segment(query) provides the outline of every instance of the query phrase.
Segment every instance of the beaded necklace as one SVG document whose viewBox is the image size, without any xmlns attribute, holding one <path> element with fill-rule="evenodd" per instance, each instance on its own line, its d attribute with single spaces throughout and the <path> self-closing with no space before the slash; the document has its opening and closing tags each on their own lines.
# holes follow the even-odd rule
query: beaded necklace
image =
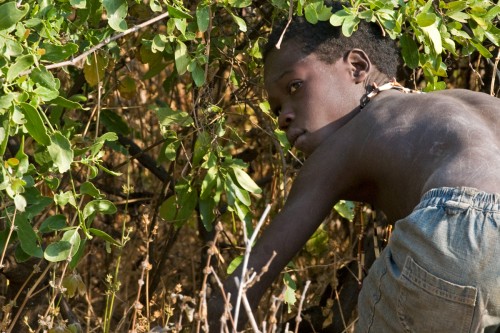
<svg viewBox="0 0 500 333">
<path fill-rule="evenodd" d="M 400 84 L 394 79 L 394 80 L 388 82 L 380 86 L 379 87 L 376 83 L 372 83 L 372 90 L 363 95 L 361 99 L 360 106 L 360 108 L 364 108 L 368 103 L 368 102 L 381 92 L 384 91 L 393 89 L 396 90 L 400 91 L 404 93 L 422 93 L 421 91 L 410 89 L 405 87 Z"/>
</svg>

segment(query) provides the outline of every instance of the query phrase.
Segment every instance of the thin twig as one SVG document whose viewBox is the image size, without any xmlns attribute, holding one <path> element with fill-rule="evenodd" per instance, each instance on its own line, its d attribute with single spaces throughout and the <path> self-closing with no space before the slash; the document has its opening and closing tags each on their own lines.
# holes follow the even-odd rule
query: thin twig
<svg viewBox="0 0 500 333">
<path fill-rule="evenodd" d="M 244 286 L 245 286 L 246 277 L 249 258 L 251 252 L 252 246 L 257 236 L 259 231 L 265 220 L 270 210 L 271 206 L 272 205 L 268 204 L 255 229 L 250 240 L 247 239 L 246 230 L 245 225 L 243 228 L 245 240 L 245 255 L 243 261 L 242 270 L 240 280 L 241 282 L 238 287 L 238 293 L 235 307 L 235 311 L 234 320 L 236 324 L 238 323 L 240 304 Z"/>
<path fill-rule="evenodd" d="M 493 68 L 493 76 L 491 82 L 490 90 L 490 94 L 491 96 L 495 96 L 494 89 L 495 82 L 498 65 L 500 58 L 500 48 L 499 48 L 497 56 L 495 59 L 494 65 Z"/>
<path fill-rule="evenodd" d="M 278 41 L 275 46 L 277 48 L 275 49 L 280 49 L 282 41 L 287 30 L 292 20 L 293 16 L 293 1 L 290 1 L 289 12 L 288 20 L 286 25 L 282 32 Z"/>
<path fill-rule="evenodd" d="M 213 241 L 208 242 L 207 258 L 205 267 L 203 270 L 203 279 L 201 289 L 199 295 L 200 295 L 200 299 L 198 311 L 198 320 L 197 324 L 196 333 L 200 332 L 202 320 L 206 329 L 208 325 L 207 320 L 207 305 L 206 296 L 208 277 L 210 273 L 213 273 L 213 270 L 210 265 L 212 256 L 216 253 L 217 250 L 215 245 L 219 235 L 222 229 L 222 226 L 219 221 L 215 228 L 215 233 Z"/>
<path fill-rule="evenodd" d="M 243 304 L 247 314 L 248 318 L 253 330 L 257 333 L 261 333 L 261 330 L 259 329 L 252 311 L 250 304 L 246 295 L 246 293 L 243 293 L 242 298 Z"/>
<path fill-rule="evenodd" d="M 135 327 L 136 323 L 137 315 L 139 311 L 143 306 L 140 302 L 140 298 L 142 287 L 143 287 L 145 283 L 144 278 L 147 271 L 150 270 L 149 255 L 146 255 L 145 259 L 144 260 L 141 264 L 142 268 L 141 276 L 139 280 L 138 281 L 138 285 L 139 285 L 136 299 L 133 306 L 134 310 L 133 316 L 132 319 L 131 331 L 133 332 L 137 332 Z"/>
<path fill-rule="evenodd" d="M 4 266 L 3 263 L 7 249 L 9 242 L 14 230 L 16 229 L 15 222 L 16 215 L 17 211 L 17 207 L 14 211 L 12 221 L 10 218 L 8 214 L 6 214 L 8 221 L 9 219 L 10 225 L 10 229 L 4 246 L 0 260 L 0 268 L 1 270 Z"/>
<path fill-rule="evenodd" d="M 93 53 L 111 42 L 121 38 L 129 34 L 137 31 L 169 16 L 169 12 L 165 12 L 156 17 L 137 25 L 122 32 L 114 36 L 106 38 L 101 42 L 95 46 L 76 57 L 70 60 L 64 61 L 59 63 L 51 64 L 44 67 L 48 70 L 63 67 L 70 66 L 76 66 L 76 64 L 83 60 L 89 55 Z M 28 70 L 19 74 L 19 76 L 30 74 L 32 70 Z"/>
<path fill-rule="evenodd" d="M 345 328 L 347 327 L 343 312 L 341 300 L 340 302 L 340 296 L 337 290 L 335 288 L 335 297 L 337 301 L 339 309 L 340 316 L 344 327 Z"/>
<path fill-rule="evenodd" d="M 268 320 L 269 322 L 269 327 L 267 331 L 267 333 L 272 333 L 277 331 L 277 323 L 278 321 L 276 317 L 278 310 L 281 306 L 283 302 L 285 293 L 287 288 L 287 286 L 283 286 L 281 293 L 277 297 L 275 296 L 272 297 L 272 303 L 270 308 L 268 312 L 269 312 Z"/>
<path fill-rule="evenodd" d="M 49 270 L 53 265 L 53 263 L 49 263 L 45 269 L 32 286 L 28 291 L 21 305 L 18 309 L 16 315 L 11 323 L 11 325 L 7 331 L 6 332 L 6 333 L 10 333 L 14 327 L 26 304 L 35 290 L 41 282 L 42 282 Z"/>
<path fill-rule="evenodd" d="M 295 319 L 296 323 L 295 329 L 295 333 L 299 333 L 298 332 L 299 325 L 302 320 L 301 315 L 302 309 L 306 294 L 311 282 L 312 281 L 308 280 L 305 285 L 304 288 L 303 293 L 302 293 L 298 309 L 298 313 Z"/>
<path fill-rule="evenodd" d="M 218 287 L 220 288 L 221 294 L 223 298 L 225 307 L 225 311 L 224 318 L 226 318 L 226 320 L 222 322 L 221 323 L 221 329 L 225 326 L 227 331 L 227 319 L 228 317 L 233 327 L 236 327 L 232 316 L 229 308 L 230 304 L 231 293 L 226 294 L 222 282 L 215 271 L 212 266 L 210 266 L 210 270 L 217 283 Z"/>
</svg>

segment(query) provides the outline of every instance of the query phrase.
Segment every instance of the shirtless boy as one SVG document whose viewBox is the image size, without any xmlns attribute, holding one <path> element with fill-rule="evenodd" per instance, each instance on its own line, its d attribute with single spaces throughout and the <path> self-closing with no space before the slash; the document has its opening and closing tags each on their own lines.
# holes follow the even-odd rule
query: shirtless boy
<svg viewBox="0 0 500 333">
<path fill-rule="evenodd" d="M 308 158 L 295 181 L 284 208 L 272 221 L 253 248 L 248 265 L 258 272 L 267 263 L 273 252 L 277 253 L 266 274 L 247 293 L 251 306 L 256 306 L 264 292 L 278 276 L 284 267 L 303 246 L 338 200 L 343 199 L 369 203 L 383 211 L 395 227 L 388 245 L 373 265 L 363 283 L 358 304 L 359 319 L 355 332 L 494 332 L 500 328 L 500 100 L 486 94 L 457 89 L 423 94 L 405 93 L 397 89 L 384 90 L 368 99 L 367 94 L 373 90 L 373 83 L 380 87 L 392 80 L 399 61 L 392 41 L 380 36 L 379 28 L 364 25 L 350 38 L 343 37 L 339 31 L 327 23 L 309 24 L 296 17 L 285 34 L 280 50 L 274 47 L 283 28 L 276 28 L 269 42 L 270 46 L 265 58 L 265 85 L 271 107 L 278 114 L 279 124 L 293 145 L 307 154 Z M 225 290 L 236 296 L 235 281 L 231 275 L 225 283 Z M 220 300 L 210 301 L 208 310 L 215 319 Z"/>
</svg>

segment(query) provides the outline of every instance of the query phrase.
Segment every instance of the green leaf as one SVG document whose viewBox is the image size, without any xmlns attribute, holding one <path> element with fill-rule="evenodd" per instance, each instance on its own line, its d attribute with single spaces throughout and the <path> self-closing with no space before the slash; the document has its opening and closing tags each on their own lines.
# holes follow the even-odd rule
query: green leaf
<svg viewBox="0 0 500 333">
<path fill-rule="evenodd" d="M 88 230 L 92 235 L 96 236 L 113 245 L 120 247 L 122 244 L 111 237 L 110 235 L 103 231 L 98 229 L 93 228 L 89 228 Z"/>
<path fill-rule="evenodd" d="M 245 32 L 247 31 L 247 27 L 246 23 L 242 18 L 231 13 L 233 19 L 236 23 L 237 24 L 240 31 Z"/>
<path fill-rule="evenodd" d="M 416 16 L 416 21 L 419 26 L 423 28 L 434 24 L 435 23 L 437 18 L 436 14 L 428 12 L 422 12 Z"/>
<path fill-rule="evenodd" d="M 193 154 L 192 161 L 193 166 L 198 166 L 207 153 L 210 147 L 210 143 L 211 139 L 209 134 L 207 132 L 203 131 L 204 132 L 200 132 L 195 142 Z"/>
<path fill-rule="evenodd" d="M 70 0 L 70 5 L 71 3 L 72 7 L 80 9 L 85 9 L 87 6 L 87 4 L 86 0 Z"/>
<path fill-rule="evenodd" d="M 323 253 L 329 250 L 329 240 L 328 233 L 320 226 L 315 232 L 311 238 L 306 242 L 305 248 L 307 252 L 313 256 L 318 257 Z"/>
<path fill-rule="evenodd" d="M 106 173 L 116 177 L 123 175 L 121 174 L 123 173 L 119 172 L 113 171 L 105 167 L 102 164 L 98 164 L 98 168 Z"/>
<path fill-rule="evenodd" d="M 350 221 L 354 220 L 354 202 L 350 201 L 340 200 L 334 207 L 335 210 L 344 218 Z"/>
<path fill-rule="evenodd" d="M 489 50 L 480 43 L 473 40 L 471 40 L 471 44 L 477 49 L 480 54 L 486 58 L 490 58 L 493 56 Z"/>
<path fill-rule="evenodd" d="M 500 44 L 500 29 L 496 28 L 492 26 L 486 31 L 485 32 L 485 36 L 493 43 L 497 46 L 499 46 Z"/>
<path fill-rule="evenodd" d="M 18 41 L 8 39 L 6 40 L 5 41 L 5 50 L 3 56 L 6 57 L 15 57 L 20 56 L 23 52 L 24 48 L 22 46 Z"/>
<path fill-rule="evenodd" d="M 121 32 L 127 30 L 127 24 L 125 20 L 128 13 L 128 5 L 126 0 L 103 0 L 103 5 L 106 10 L 108 19 L 108 23 L 110 27 L 116 31 L 120 31 Z"/>
<path fill-rule="evenodd" d="M 418 68 L 419 60 L 419 56 L 418 47 L 416 43 L 410 35 L 404 33 L 400 39 L 401 50 L 403 59 L 405 63 L 409 68 L 414 69 Z"/>
<path fill-rule="evenodd" d="M 61 87 L 60 86 L 59 80 L 56 80 L 52 74 L 52 73 L 48 71 L 45 67 L 40 67 L 33 69 L 33 70 L 30 75 L 30 77 L 36 84 L 51 90 L 57 90 Z"/>
<path fill-rule="evenodd" d="M 27 202 L 24 196 L 18 193 L 18 194 L 15 195 L 13 199 L 14 201 L 15 206 L 18 211 L 23 212 L 25 211 L 27 204 Z"/>
<path fill-rule="evenodd" d="M 241 187 L 242 188 L 250 192 L 258 194 L 262 192 L 260 188 L 247 173 L 238 167 L 236 166 L 231 166 L 231 169 L 235 178 L 235 180 Z"/>
<path fill-rule="evenodd" d="M 28 206 L 25 213 L 26 217 L 31 220 L 45 210 L 49 205 L 53 203 L 53 199 L 49 197 L 42 196 L 40 192 L 37 188 L 33 187 L 27 187 L 23 194 L 26 199 L 28 203 Z"/>
<path fill-rule="evenodd" d="M 497 5 L 492 6 L 488 11 L 484 18 L 491 21 L 491 20 L 495 19 L 496 16 L 500 14 L 500 4 L 497 3 Z"/>
<path fill-rule="evenodd" d="M 16 261 L 20 263 L 25 262 L 31 258 L 32 258 L 32 256 L 23 251 L 22 247 L 20 246 L 16 246 L 14 254 Z"/>
<path fill-rule="evenodd" d="M 48 88 L 42 86 L 38 86 L 34 91 L 35 94 L 43 101 L 50 101 L 54 99 L 59 95 L 59 91 L 57 90 L 48 89 Z"/>
<path fill-rule="evenodd" d="M 199 203 L 199 209 L 202 222 L 204 226 L 207 231 L 211 231 L 213 227 L 213 225 L 216 215 L 215 216 L 215 211 L 217 207 L 217 203 L 215 201 L 213 197 L 208 197 L 204 199 L 200 198 Z"/>
<path fill-rule="evenodd" d="M 210 7 L 201 3 L 197 6 L 196 13 L 196 17 L 197 21 L 198 29 L 200 32 L 204 32 L 208 30 L 210 19 Z"/>
<path fill-rule="evenodd" d="M 180 75 L 184 74 L 187 70 L 188 66 L 190 62 L 190 57 L 187 51 L 187 48 L 185 44 L 181 41 L 177 40 L 177 43 L 176 48 L 174 53 L 175 63 L 177 71 Z"/>
<path fill-rule="evenodd" d="M 106 59 L 98 53 L 94 53 L 88 57 L 86 62 L 84 64 L 84 70 L 83 68 L 85 78 L 89 85 L 94 86 L 99 82 L 104 79 L 105 70 L 107 63 L 107 59 Z"/>
<path fill-rule="evenodd" d="M 368 22 L 371 22 L 373 18 L 374 13 L 373 12 L 371 9 L 367 9 L 369 10 L 365 10 L 359 13 L 358 16 L 359 18 L 364 20 Z"/>
<path fill-rule="evenodd" d="M 318 14 L 316 10 L 316 8 L 313 3 L 309 4 L 304 8 L 304 14 L 307 21 L 312 24 L 316 24 L 318 21 Z"/>
<path fill-rule="evenodd" d="M 160 217 L 162 217 L 165 221 L 170 222 L 174 221 L 177 213 L 176 197 L 177 196 L 173 195 L 168 198 L 160 205 L 159 212 Z"/>
<path fill-rule="evenodd" d="M 106 141 L 115 141 L 119 138 L 118 137 L 115 132 L 106 132 L 96 139 L 94 143 L 90 148 L 91 157 L 94 158 L 98 155 Z"/>
<path fill-rule="evenodd" d="M 162 218 L 169 222 L 173 222 L 177 228 L 181 226 L 192 216 L 198 202 L 198 194 L 196 189 L 192 188 L 189 183 L 179 183 L 175 188 L 176 194 L 170 197 L 161 204 L 159 212 Z"/>
<path fill-rule="evenodd" d="M 162 107 L 157 109 L 157 114 L 161 126 L 166 127 L 171 126 L 169 125 L 175 124 L 181 126 L 191 126 L 194 122 L 187 112 L 175 110 L 169 107 Z"/>
<path fill-rule="evenodd" d="M 175 18 L 192 19 L 193 17 L 188 13 L 180 9 L 167 4 L 167 9 L 171 18 Z"/>
<path fill-rule="evenodd" d="M 3 114 L 3 110 L 10 108 L 12 104 L 12 102 L 15 98 L 15 93 L 11 93 L 13 92 L 6 94 L 7 95 L 0 96 L 0 114 Z"/>
<path fill-rule="evenodd" d="M 249 193 L 245 190 L 241 189 L 238 187 L 234 187 L 233 190 L 240 202 L 247 206 L 249 206 L 251 205 L 251 201 Z"/>
<path fill-rule="evenodd" d="M 117 210 L 115 205 L 111 201 L 103 199 L 93 200 L 87 203 L 84 208 L 82 214 L 85 221 L 91 222 L 97 213 L 108 214 L 114 214 Z"/>
<path fill-rule="evenodd" d="M 60 192 L 59 194 L 55 194 L 54 197 L 54 202 L 58 205 L 62 206 L 63 207 L 68 203 L 74 207 L 76 207 L 76 201 L 74 196 L 72 192 L 71 191 L 68 191 L 64 192 Z"/>
<path fill-rule="evenodd" d="M 193 70 L 191 72 L 193 80 L 194 81 L 196 86 L 199 87 L 203 86 L 205 83 L 205 70 L 200 66 L 196 63 Z"/>
<path fill-rule="evenodd" d="M 162 34 L 159 34 L 155 35 L 152 41 L 151 50 L 154 52 L 158 52 L 156 51 L 162 52 L 164 51 L 166 44 L 167 46 L 168 39 L 166 35 Z"/>
<path fill-rule="evenodd" d="M 64 108 L 71 110 L 83 109 L 82 105 L 79 103 L 72 101 L 61 96 L 59 96 L 49 102 L 52 104 L 58 105 Z"/>
<path fill-rule="evenodd" d="M 161 149 L 161 153 L 159 157 L 159 161 L 175 161 L 177 157 L 177 151 L 180 146 L 181 142 L 178 138 L 176 132 L 171 130 L 163 130 L 162 128 L 162 132 L 164 139 L 165 137 L 165 142 Z"/>
<path fill-rule="evenodd" d="M 359 25 L 360 20 L 358 17 L 354 16 L 347 16 L 342 25 L 342 32 L 346 37 L 350 37 L 357 28 L 358 23 Z"/>
<path fill-rule="evenodd" d="M 238 8 L 242 8 L 250 6 L 252 3 L 252 1 L 250 0 L 229 0 L 229 4 L 233 6 L 234 7 Z"/>
<path fill-rule="evenodd" d="M 185 191 L 180 191 L 178 199 L 179 208 L 178 213 L 176 217 L 176 226 L 179 227 L 183 225 L 192 215 L 195 210 L 196 206 L 198 202 L 198 194 L 196 189 L 187 187 Z"/>
<path fill-rule="evenodd" d="M 72 257 L 69 267 L 71 268 L 69 269 L 74 269 L 83 257 L 85 253 L 84 249 L 88 238 L 83 238 L 85 239 L 81 240 L 77 251 Z"/>
<path fill-rule="evenodd" d="M 233 259 L 230 263 L 227 268 L 227 274 L 232 274 L 239 266 L 243 261 L 244 256 L 237 256 L 237 257 Z"/>
<path fill-rule="evenodd" d="M 27 218 L 22 214 L 17 214 L 14 223 L 17 228 L 16 232 L 22 249 L 23 251 L 31 256 L 42 258 L 43 254 L 42 248 L 38 244 L 38 239 L 36 234 Z"/>
<path fill-rule="evenodd" d="M 212 193 L 212 189 L 216 186 L 217 183 L 218 169 L 217 167 L 212 167 L 208 169 L 206 174 L 202 182 L 201 189 L 200 199 L 206 199 L 210 197 Z"/>
<path fill-rule="evenodd" d="M 29 10 L 29 6 L 26 4 L 18 7 L 16 1 L 11 1 L 0 5 L 0 30 L 3 30 L 11 28 L 27 14 Z"/>
<path fill-rule="evenodd" d="M 342 9 L 334 13 L 330 18 L 330 24 L 334 26 L 341 26 L 346 18 L 347 17 L 351 15 L 346 12 L 346 11 Z"/>
<path fill-rule="evenodd" d="M 67 221 L 65 216 L 61 214 L 57 214 L 49 217 L 43 221 L 40 227 L 39 231 L 42 233 L 48 233 L 59 230 L 63 229 L 68 226 L 67 225 Z"/>
<path fill-rule="evenodd" d="M 283 281 L 286 287 L 284 295 L 284 302 L 289 305 L 288 306 L 288 311 L 290 314 L 291 308 L 291 306 L 295 304 L 297 299 L 295 294 L 296 288 L 297 290 L 296 284 L 291 277 L 289 273 L 285 273 L 284 276 Z"/>
<path fill-rule="evenodd" d="M 467 23 L 467 21 L 470 17 L 467 13 L 459 12 L 453 12 L 451 13 L 447 13 L 447 16 L 453 19 L 458 22 L 465 23 Z"/>
<path fill-rule="evenodd" d="M 96 188 L 94 184 L 90 182 L 85 182 L 80 185 L 80 193 L 82 194 L 86 194 L 94 198 L 99 199 L 103 197 L 103 196 L 100 191 Z"/>
<path fill-rule="evenodd" d="M 35 60 L 34 56 L 32 55 L 25 55 L 17 58 L 15 63 L 8 69 L 6 78 L 7 82 L 10 82 L 16 78 L 23 72 L 27 70 L 34 64 Z"/>
<path fill-rule="evenodd" d="M 73 257 L 78 251 L 81 240 L 77 227 L 65 232 L 61 240 L 54 243 L 49 244 L 45 250 L 44 255 L 43 253 L 45 259 L 51 262 L 57 262 L 67 260 Z"/>
<path fill-rule="evenodd" d="M 46 127 L 41 116 L 36 108 L 29 104 L 25 103 L 21 103 L 19 104 L 23 111 L 24 116 L 26 120 L 24 125 L 26 129 L 30 135 L 36 142 L 42 145 L 46 146 L 50 145 L 51 141 Z"/>
<path fill-rule="evenodd" d="M 55 132 L 50 138 L 51 143 L 48 147 L 49 154 L 60 173 L 63 173 L 69 170 L 74 157 L 74 153 L 71 147 L 70 141 L 64 136 L 59 132 Z"/>
<path fill-rule="evenodd" d="M 63 61 L 67 59 L 74 54 L 78 52 L 78 45 L 74 43 L 68 43 L 64 45 L 57 45 L 46 43 L 41 44 L 41 48 L 45 49 L 45 53 L 41 57 L 42 60 L 53 62 L 59 62 Z"/>
<path fill-rule="evenodd" d="M 423 27 L 422 29 L 427 36 L 428 36 L 430 40 L 434 50 L 438 55 L 442 53 L 442 45 L 441 36 L 439 31 L 435 25 L 430 25 L 432 26 Z"/>
</svg>

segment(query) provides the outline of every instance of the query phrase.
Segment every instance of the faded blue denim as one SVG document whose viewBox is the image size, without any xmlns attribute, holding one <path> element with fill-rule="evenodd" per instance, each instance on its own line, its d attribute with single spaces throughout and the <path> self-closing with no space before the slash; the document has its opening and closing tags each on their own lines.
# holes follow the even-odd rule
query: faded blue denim
<svg viewBox="0 0 500 333">
<path fill-rule="evenodd" d="M 394 231 L 388 245 L 373 265 L 363 283 L 358 305 L 359 317 L 355 333 L 372 332 L 376 333 L 409 332 L 421 333 L 500 332 L 500 195 L 486 193 L 470 188 L 438 188 L 426 193 L 419 204 L 409 216 L 396 222 Z"/>
</svg>

